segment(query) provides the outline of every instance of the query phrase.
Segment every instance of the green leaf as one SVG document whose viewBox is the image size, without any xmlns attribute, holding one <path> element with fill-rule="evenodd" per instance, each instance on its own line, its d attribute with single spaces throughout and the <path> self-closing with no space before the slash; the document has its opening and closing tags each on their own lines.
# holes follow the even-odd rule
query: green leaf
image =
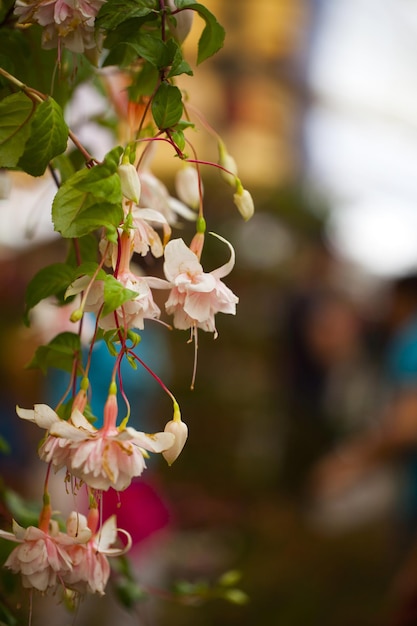
<svg viewBox="0 0 417 626">
<path fill-rule="evenodd" d="M 126 302 L 132 300 L 138 296 L 137 292 L 126 288 L 112 275 L 106 275 L 104 282 L 104 299 L 103 316 L 104 316 L 114 311 Z"/>
<path fill-rule="evenodd" d="M 175 5 L 180 9 L 190 9 L 196 11 L 205 22 L 205 26 L 198 43 L 198 47 L 197 64 L 199 64 L 217 52 L 224 45 L 225 32 L 224 28 L 220 25 L 213 14 L 203 5 L 192 0 L 175 0 Z"/>
<path fill-rule="evenodd" d="M 115 29 L 118 25 L 127 20 L 134 18 L 143 17 L 155 12 L 155 4 L 154 0 L 108 0 L 101 8 L 96 18 L 95 25 L 100 29 L 111 30 Z"/>
<path fill-rule="evenodd" d="M 176 125 L 181 118 L 183 111 L 182 96 L 181 91 L 176 87 L 164 81 L 159 87 L 152 101 L 152 112 L 155 122 L 159 129 L 163 130 L 168 129 Z"/>
<path fill-rule="evenodd" d="M 185 148 L 185 144 L 186 146 L 184 133 L 182 130 L 178 130 L 173 133 L 172 134 L 172 139 L 182 153 Z"/>
<path fill-rule="evenodd" d="M 29 283 L 26 292 L 26 307 L 24 315 L 24 320 L 25 324 L 29 325 L 29 313 L 31 309 L 44 299 L 55 295 L 59 301 L 64 302 L 64 295 L 67 288 L 71 282 L 73 277 L 73 268 L 64 263 L 56 263 L 41 269 L 32 279 Z"/>
<path fill-rule="evenodd" d="M 172 50 L 166 43 L 161 40 L 159 34 L 148 33 L 140 33 L 136 36 L 134 41 L 129 42 L 131 46 L 136 52 L 138 56 L 146 60 L 158 69 L 162 69 L 170 65 L 173 57 Z"/>
<path fill-rule="evenodd" d="M 39 502 L 28 502 L 22 498 L 19 494 L 11 489 L 5 488 L 1 495 L 8 510 L 12 516 L 18 523 L 24 527 L 27 527 L 31 525 L 37 526 L 41 507 Z"/>
<path fill-rule="evenodd" d="M 81 342 L 78 334 L 69 332 L 65 332 L 56 336 L 53 340 L 46 345 L 38 347 L 33 358 L 27 366 L 28 369 L 40 369 L 44 374 L 50 367 L 64 370 L 68 372 L 73 372 L 74 360 L 81 355 Z"/>
<path fill-rule="evenodd" d="M 49 163 L 54 157 L 60 155 L 66 150 L 68 137 L 68 128 L 65 122 L 61 108 L 53 98 L 48 97 L 48 99 L 40 104 L 37 108 L 32 120 L 30 136 L 26 144 L 24 152 L 18 163 L 18 167 L 33 176 L 39 176 L 43 174 Z"/>
<path fill-rule="evenodd" d="M 112 150 L 106 157 L 103 163 L 95 166 L 91 169 L 85 169 L 75 173 L 62 185 L 55 196 L 52 208 L 52 217 L 55 230 L 61 233 L 62 237 L 71 238 L 82 237 L 102 227 L 113 228 L 118 226 L 123 219 L 122 198 L 120 178 L 117 173 L 117 168 L 123 148 L 119 147 Z"/>
<path fill-rule="evenodd" d="M 108 67 L 114 65 L 121 67 L 121 68 L 128 67 L 136 60 L 137 56 L 136 51 L 132 48 L 130 44 L 126 42 L 122 42 L 117 44 L 111 49 L 109 53 L 106 57 L 103 63 L 103 67 Z"/>
<path fill-rule="evenodd" d="M 17 93 L 4 98 L 0 103 L 0 167 L 15 167 L 24 151 L 26 142 L 29 138 L 32 117 L 35 107 L 32 101 L 22 93 Z"/>
<path fill-rule="evenodd" d="M 189 64 L 184 60 L 181 48 L 174 39 L 170 39 L 167 43 L 167 47 L 171 49 L 171 59 L 170 63 L 171 67 L 168 77 L 171 77 L 183 74 L 192 75 L 194 74 Z"/>
</svg>

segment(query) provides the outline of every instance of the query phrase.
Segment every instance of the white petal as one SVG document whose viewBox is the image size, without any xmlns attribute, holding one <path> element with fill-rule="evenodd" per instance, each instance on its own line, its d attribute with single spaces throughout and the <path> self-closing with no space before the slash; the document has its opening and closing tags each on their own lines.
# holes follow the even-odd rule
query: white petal
<svg viewBox="0 0 417 626">
<path fill-rule="evenodd" d="M 75 295 L 85 290 L 91 280 L 90 276 L 85 275 L 76 279 L 67 289 L 65 293 L 65 299 L 73 295 Z"/>
<path fill-rule="evenodd" d="M 134 443 L 144 449 L 157 453 L 167 449 L 173 445 L 175 437 L 170 433 L 161 432 L 153 434 L 147 434 L 137 431 L 134 428 L 128 427 L 123 431 L 121 432 L 118 438 L 121 439 L 130 439 Z"/>
<path fill-rule="evenodd" d="M 37 404 L 34 406 L 34 410 L 30 410 L 22 409 L 17 406 L 16 411 L 19 417 L 35 423 L 40 427 L 49 430 L 52 424 L 60 420 L 55 412 L 48 405 L 42 404 Z"/>
<path fill-rule="evenodd" d="M 209 233 L 221 241 L 225 243 L 229 248 L 231 253 L 231 256 L 228 262 L 219 268 L 210 272 L 213 276 L 220 279 L 229 274 L 232 270 L 234 266 L 235 262 L 235 252 L 233 246 L 225 239 L 219 235 L 213 232 Z"/>
<path fill-rule="evenodd" d="M 79 429 L 64 420 L 60 420 L 60 421 L 54 424 L 49 431 L 51 435 L 58 437 L 62 437 L 71 441 L 78 442 L 84 441 L 89 438 L 89 433 L 81 429 Z"/>
<path fill-rule="evenodd" d="M 197 274 L 203 273 L 203 269 L 196 256 L 186 245 L 182 239 L 176 239 L 169 241 L 165 248 L 165 257 L 164 270 L 167 280 L 174 281 L 177 276 L 184 273 Z"/>
<path fill-rule="evenodd" d="M 92 425 L 78 409 L 74 409 L 71 414 L 71 421 L 73 425 L 77 428 L 81 428 L 91 433 L 95 433 L 96 429 Z"/>
</svg>

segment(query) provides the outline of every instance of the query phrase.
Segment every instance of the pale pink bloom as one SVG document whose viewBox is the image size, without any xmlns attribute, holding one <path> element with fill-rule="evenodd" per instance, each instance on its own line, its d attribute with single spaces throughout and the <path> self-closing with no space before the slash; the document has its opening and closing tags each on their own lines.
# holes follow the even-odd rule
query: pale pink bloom
<svg viewBox="0 0 417 626">
<path fill-rule="evenodd" d="M 105 330 L 110 330 L 120 327 L 128 329 L 133 328 L 144 329 L 144 319 L 155 319 L 160 317 L 160 310 L 154 301 L 151 287 L 159 289 L 167 289 L 170 285 L 165 281 L 156 277 L 138 276 L 130 270 L 130 264 L 134 243 L 134 228 L 129 233 L 122 232 L 119 238 L 118 244 L 113 246 L 110 250 L 110 256 L 105 260 L 112 265 L 115 271 L 115 277 L 123 287 L 137 294 L 114 311 L 104 316 L 100 315 L 104 303 L 104 284 L 103 280 L 96 280 L 91 286 L 89 276 L 83 276 L 74 281 L 67 291 L 66 296 L 73 295 L 88 288 L 87 296 L 84 305 L 84 312 L 92 312 L 99 316 L 98 325 Z"/>
<path fill-rule="evenodd" d="M 77 535 L 81 532 L 89 531 L 89 538 L 84 542 L 71 545 L 68 550 L 72 564 L 72 568 L 65 576 L 65 584 L 70 588 L 84 595 L 86 592 L 104 595 L 106 585 L 110 575 L 110 565 L 107 557 L 119 556 L 127 552 L 131 545 L 130 535 L 124 531 L 123 532 L 128 538 L 128 545 L 123 548 L 110 548 L 115 543 L 119 531 L 116 527 L 116 519 L 114 515 L 106 520 L 97 533 L 93 535 L 87 525 L 86 516 L 73 512 L 67 522 L 67 533 L 74 536 L 68 525 L 76 525 Z"/>
<path fill-rule="evenodd" d="M 235 258 L 232 246 L 224 239 L 218 236 L 218 238 L 227 244 L 231 251 L 231 258 L 226 264 L 209 273 L 205 273 L 196 255 L 186 245 L 182 239 L 170 240 L 165 249 L 165 257 L 164 270 L 166 277 L 173 286 L 165 306 L 168 314 L 174 315 L 174 326 L 179 329 L 198 328 L 217 334 L 215 323 L 215 315 L 219 312 L 231 314 L 235 314 L 238 298 L 220 279 L 230 273 L 234 265 Z"/>
<path fill-rule="evenodd" d="M 140 277 L 130 272 L 119 273 L 117 279 L 124 287 L 137 293 L 136 297 L 126 302 L 115 310 L 107 315 L 99 317 L 98 325 L 104 330 L 109 330 L 114 329 L 120 326 L 129 329 L 133 328 L 140 329 L 144 329 L 144 319 L 157 319 L 160 315 L 160 310 L 154 301 L 150 285 L 162 288 L 167 288 L 166 282 L 157 278 L 147 277 Z M 104 285 L 103 281 L 96 281 L 90 289 L 86 302 L 84 310 L 87 312 L 93 312 L 97 315 L 100 311 L 104 302 Z M 72 285 L 76 287 L 76 282 Z"/>
<path fill-rule="evenodd" d="M 38 453 L 41 459 L 47 463 L 51 463 L 55 471 L 57 471 L 69 465 L 71 454 L 71 442 L 50 435 L 50 430 L 54 424 L 62 420 L 47 404 L 36 404 L 33 411 L 16 407 L 17 414 L 21 418 L 31 422 L 46 430 L 46 435 L 38 449 Z"/>
<path fill-rule="evenodd" d="M 42 44 L 44 48 L 53 48 L 61 45 L 76 53 L 81 53 L 88 49 L 95 48 L 97 44 L 94 28 L 95 17 L 105 0 L 51 0 L 47 1 L 37 0 L 27 3 L 17 0 L 15 11 L 20 23 L 37 23 L 44 27 L 42 35 Z"/>
<path fill-rule="evenodd" d="M 55 589 L 59 583 L 62 583 L 65 577 L 72 569 L 72 562 L 68 552 L 68 547 L 74 543 L 74 539 L 59 531 L 58 525 L 55 521 L 50 522 L 50 529 L 48 533 L 36 527 L 31 526 L 25 529 L 13 521 L 13 533 L 0 530 L 0 537 L 16 542 L 20 544 L 11 553 L 5 563 L 5 567 L 9 568 L 15 573 L 21 572 L 22 583 L 25 588 L 34 588 L 42 592 Z"/>
<path fill-rule="evenodd" d="M 163 254 L 164 248 L 160 237 L 153 227 L 159 227 L 163 229 L 164 241 L 168 240 L 172 231 L 167 220 L 162 213 L 154 209 L 148 208 L 142 208 L 136 207 L 131 210 L 133 231 L 133 251 L 144 257 L 150 250 L 155 258 L 160 258 Z"/>
<path fill-rule="evenodd" d="M 146 466 L 145 461 L 146 451 L 159 453 L 174 445 L 174 434 L 168 433 L 145 434 L 130 427 L 116 427 L 117 411 L 117 404 L 115 395 L 109 395 L 104 410 L 104 426 L 96 430 L 78 409 L 73 410 L 69 420 L 62 420 L 48 405 L 35 405 L 34 411 L 17 408 L 18 415 L 48 430 L 46 441 L 51 443 L 46 451 L 43 445 L 39 452 L 42 459 L 50 462 L 57 470 L 65 464 L 69 472 L 94 489 L 107 490 L 111 487 L 117 490 L 124 490 L 130 483 L 133 477 L 141 475 Z"/>
</svg>

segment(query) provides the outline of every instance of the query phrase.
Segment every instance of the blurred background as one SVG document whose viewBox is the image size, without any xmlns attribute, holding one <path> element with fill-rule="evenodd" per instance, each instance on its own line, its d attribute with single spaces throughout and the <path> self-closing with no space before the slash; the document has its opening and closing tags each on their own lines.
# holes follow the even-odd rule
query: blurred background
<svg viewBox="0 0 417 626">
<path fill-rule="evenodd" d="M 120 623 L 194 626 L 274 624 L 285 626 L 386 626 L 417 624 L 417 178 L 415 172 L 417 149 L 417 3 L 407 0 L 242 0 L 238 2 L 205 1 L 227 30 L 225 47 L 180 84 L 221 137 L 238 163 L 240 177 L 255 199 L 256 215 L 245 224 L 234 209 L 230 192 L 209 169 L 203 172 L 209 229 L 224 235 L 236 248 L 237 264 L 226 282 L 240 298 L 237 317 L 218 316 L 218 339 L 200 332 L 196 390 L 190 391 L 193 350 L 185 333 L 162 333 L 156 362 L 171 384 L 191 433 L 185 450 L 171 469 L 155 461 L 138 488 L 144 514 L 132 513 L 138 535 L 133 559 L 136 577 L 146 588 L 167 589 L 176 581 L 214 584 L 226 570 L 240 571 L 239 587 L 250 597 L 242 606 L 217 598 L 206 603 L 175 602 L 170 594 L 157 592 L 130 611 L 115 609 Z M 0 203 L 2 360 L 2 434 L 11 438 L 13 456 L 4 457 L 5 482 L 32 496 L 30 483 L 22 484 L 17 471 L 27 463 L 38 433 L 9 429 L 15 403 L 28 407 L 38 401 L 45 382 L 36 372 L 21 369 L 33 355 L 34 335 L 18 326 L 27 280 L 46 262 L 59 259 L 61 247 L 40 224 L 33 201 L 28 216 L 22 217 L 22 230 L 37 224 L 37 241 L 20 246 L 21 234 Z M 160 428 L 169 417 L 165 400 L 151 390 L 145 375 L 138 403 Z M 216 145 L 197 133 L 194 143 L 205 159 L 217 160 Z M 207 242 L 207 265 L 218 266 L 222 251 L 220 244 Z M 173 189 L 173 173 L 162 158 L 155 169 Z M 197 19 L 188 46 L 192 51 L 202 26 Z M 46 181 L 38 202 L 46 202 L 50 190 Z M 144 523 L 149 508 L 154 523 Z"/>
</svg>

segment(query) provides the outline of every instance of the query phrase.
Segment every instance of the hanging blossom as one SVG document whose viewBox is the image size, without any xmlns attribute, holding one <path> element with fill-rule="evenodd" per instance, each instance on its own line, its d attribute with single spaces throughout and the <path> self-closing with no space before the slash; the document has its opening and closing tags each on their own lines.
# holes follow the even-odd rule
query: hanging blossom
<svg viewBox="0 0 417 626">
<path fill-rule="evenodd" d="M 234 250 L 230 243 L 216 234 L 216 236 L 230 247 L 231 257 L 226 264 L 209 273 L 204 272 L 197 255 L 180 239 L 170 240 L 165 249 L 165 257 L 164 270 L 166 278 L 173 286 L 165 305 L 167 313 L 174 315 L 174 326 L 179 329 L 200 328 L 205 331 L 213 332 L 217 338 L 217 332 L 215 324 L 215 315 L 219 312 L 231 314 L 235 314 L 238 297 L 220 280 L 232 270 L 235 260 Z"/>
<path fill-rule="evenodd" d="M 12 533 L 0 529 L 0 537 L 20 544 L 11 553 L 4 565 L 15 573 L 21 573 L 22 583 L 25 588 L 33 588 L 41 592 L 55 591 L 59 585 L 83 594 L 87 592 L 103 595 L 110 575 L 110 566 L 107 557 L 121 556 L 131 548 L 131 538 L 127 532 L 116 528 L 115 516 L 110 517 L 96 534 L 98 517 L 97 509 L 91 509 L 88 518 L 74 510 L 69 516 L 66 525 L 66 533 L 61 532 L 55 520 L 49 520 L 47 532 L 35 526 L 24 528 L 13 520 Z M 127 545 L 122 548 L 112 548 L 120 531 L 127 537 Z"/>
<path fill-rule="evenodd" d="M 119 261 L 114 251 L 110 262 L 118 267 L 115 277 L 123 287 L 137 294 L 114 311 L 106 315 L 100 315 L 105 302 L 105 288 L 103 280 L 96 280 L 89 288 L 88 294 L 84 304 L 84 311 L 94 313 L 99 316 L 98 324 L 104 330 L 111 330 L 119 327 L 128 328 L 144 329 L 144 319 L 155 319 L 159 318 L 161 311 L 154 301 L 151 288 L 164 289 L 169 288 L 169 283 L 159 278 L 147 276 L 138 276 L 130 270 L 130 260 L 133 250 L 134 235 L 131 228 L 130 233 L 124 232 L 120 234 L 118 247 Z M 66 293 L 66 297 L 76 294 L 88 287 L 91 279 L 87 276 L 83 276 L 72 283 Z"/>
<path fill-rule="evenodd" d="M 47 49 L 55 48 L 61 45 L 74 53 L 81 53 L 97 46 L 97 40 L 94 28 L 95 19 L 105 0 L 35 0 L 31 2 L 16 1 L 15 14 L 19 16 L 19 23 L 24 24 L 38 23 L 43 27 L 42 38 L 42 46 Z"/>
<path fill-rule="evenodd" d="M 85 417 L 77 406 L 73 409 L 69 420 L 63 420 L 46 404 L 36 404 L 33 411 L 17 407 L 17 413 L 21 418 L 32 422 L 47 431 L 46 437 L 39 449 L 40 458 L 53 466 L 56 472 L 65 466 L 70 473 L 93 489 L 107 490 L 111 487 L 119 491 L 126 489 L 131 482 L 132 478 L 141 475 L 146 466 L 145 459 L 147 452 L 161 453 L 171 447 L 175 441 L 175 436 L 171 433 L 165 432 L 146 434 L 129 427 L 117 427 L 116 423 L 118 410 L 115 390 L 111 390 L 104 408 L 104 425 L 97 430 Z"/>
<path fill-rule="evenodd" d="M 66 586 L 77 592 L 84 594 L 88 592 L 103 595 L 110 575 L 110 565 L 107 557 L 116 557 L 126 553 L 130 549 L 132 542 L 130 535 L 125 531 L 116 527 L 116 515 L 110 516 L 97 532 L 98 520 L 98 509 L 91 509 L 87 518 L 79 513 L 73 511 L 67 521 L 67 533 L 75 539 L 83 533 L 89 532 L 88 540 L 81 542 L 75 542 L 68 547 L 68 552 L 73 567 L 65 574 L 64 581 Z M 127 545 L 122 548 L 111 548 L 121 531 L 127 539 Z"/>
<path fill-rule="evenodd" d="M 10 554 L 4 565 L 15 573 L 21 573 L 23 587 L 36 589 L 42 592 L 55 589 L 59 583 L 63 583 L 65 576 L 72 570 L 72 562 L 67 548 L 77 540 L 59 531 L 58 523 L 54 520 L 50 521 L 48 532 L 34 526 L 26 528 L 21 527 L 14 519 L 11 533 L 0 529 L 0 537 L 20 544 Z"/>
</svg>

